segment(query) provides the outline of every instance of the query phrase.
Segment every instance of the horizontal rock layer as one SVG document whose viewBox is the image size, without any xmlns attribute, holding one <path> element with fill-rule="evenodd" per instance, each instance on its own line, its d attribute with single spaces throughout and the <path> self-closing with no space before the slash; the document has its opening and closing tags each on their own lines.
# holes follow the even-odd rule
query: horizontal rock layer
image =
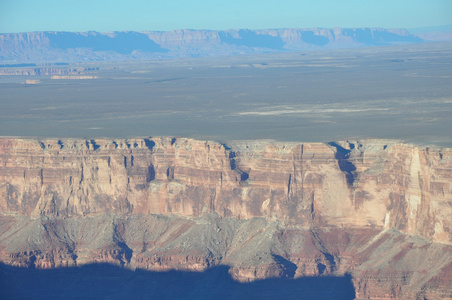
<svg viewBox="0 0 452 300">
<path fill-rule="evenodd" d="M 357 297 L 442 297 L 451 291 L 449 286 L 452 263 L 451 231 L 452 195 L 452 149 L 419 148 L 394 141 L 372 140 L 329 143 L 282 143 L 269 141 L 233 142 L 225 144 L 180 138 L 142 138 L 123 140 L 100 139 L 92 140 L 62 139 L 43 140 L 3 138 L 0 142 L 0 259 L 7 264 L 46 268 L 100 262 L 108 262 L 135 268 L 158 270 L 202 270 L 220 264 L 231 266 L 230 275 L 242 281 L 273 277 L 298 277 L 310 275 L 352 274 Z"/>
<path fill-rule="evenodd" d="M 148 138 L 123 140 L 44 140 L 0 139 L 1 213 L 5 215 L 68 217 L 103 213 L 118 214 L 172 214 L 190 217 L 198 217 L 216 211 L 220 216 L 247 219 L 254 217 L 264 217 L 269 220 L 278 220 L 286 225 L 309 226 L 316 224 L 353 227 L 368 227 L 382 229 L 395 228 L 409 234 L 416 234 L 436 242 L 450 243 L 452 187 L 452 151 L 448 149 L 420 149 L 410 145 L 398 144 L 393 141 L 378 141 L 334 143 L 327 144 L 313 143 L 306 144 L 259 142 L 236 142 L 226 146 L 218 143 L 179 138 Z"/>
<path fill-rule="evenodd" d="M 144 59 L 210 56 L 295 51 L 317 49 L 346 48 L 423 42 L 424 40 L 403 29 L 359 28 L 344 29 L 340 28 L 329 29 L 324 28 L 296 29 L 273 29 L 251 30 L 245 29 L 217 31 L 211 30 L 177 30 L 164 32 L 160 31 L 132 32 L 109 32 L 105 33 L 93 32 L 42 32 L 10 33 L 0 34 L 0 59 L 7 61 L 90 61 L 128 59 Z"/>
</svg>

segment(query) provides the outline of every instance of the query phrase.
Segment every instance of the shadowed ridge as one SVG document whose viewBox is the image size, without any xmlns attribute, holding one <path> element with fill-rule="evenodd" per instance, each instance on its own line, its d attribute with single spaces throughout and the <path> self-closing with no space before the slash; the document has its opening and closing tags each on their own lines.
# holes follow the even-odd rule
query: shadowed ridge
<svg viewBox="0 0 452 300">
<path fill-rule="evenodd" d="M 72 267 L 52 269 L 33 269 L 14 267 L 0 263 L 0 299 L 147 299 L 283 299 L 355 299 L 355 292 L 350 275 L 340 276 L 304 277 L 295 279 L 279 278 L 266 279 L 247 283 L 240 283 L 233 280 L 229 274 L 229 267 L 225 266 L 214 267 L 202 272 L 175 271 L 157 272 L 138 269 L 134 271 L 109 264 L 91 264 L 78 267 Z"/>
<path fill-rule="evenodd" d="M 67 32 L 52 32 L 50 33 L 46 33 L 50 41 L 50 43 L 53 47 L 63 49 L 90 48 L 96 51 L 114 51 L 121 54 L 130 54 L 135 50 L 151 52 L 161 52 L 165 53 L 169 51 L 163 48 L 152 40 L 146 35 L 139 32 L 116 32 L 111 36 L 105 34 L 94 32 L 81 33 Z"/>
<path fill-rule="evenodd" d="M 268 49 L 282 50 L 285 44 L 281 37 L 277 37 L 269 35 L 259 34 L 251 30 L 239 30 L 236 32 L 226 32 L 222 31 L 218 32 L 220 37 L 221 41 L 227 44 L 231 44 L 240 46 L 270 48 Z"/>
</svg>

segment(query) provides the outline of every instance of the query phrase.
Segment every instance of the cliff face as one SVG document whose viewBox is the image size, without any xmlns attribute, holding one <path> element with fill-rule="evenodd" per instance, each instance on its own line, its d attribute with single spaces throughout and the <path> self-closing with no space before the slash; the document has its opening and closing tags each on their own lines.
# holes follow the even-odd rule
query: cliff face
<svg viewBox="0 0 452 300">
<path fill-rule="evenodd" d="M 410 145 L 378 140 L 299 144 L 262 141 L 223 144 L 180 138 L 146 138 L 122 140 L 76 140 L 72 139 L 50 140 L 0 139 L 0 260 L 13 265 L 51 267 L 97 262 L 110 262 L 127 266 L 157 270 L 178 269 L 202 270 L 214 265 L 227 264 L 233 277 L 243 281 L 259 278 L 352 273 L 357 295 L 361 297 L 378 296 L 398 297 L 402 295 L 439 297 L 451 292 L 449 285 L 452 263 L 451 231 L 452 195 L 452 149 L 421 149 Z"/>
<path fill-rule="evenodd" d="M 4 60 L 35 61 L 81 61 L 131 59 L 168 58 L 174 57 L 232 55 L 248 53 L 258 53 L 296 51 L 312 49 L 323 49 L 372 46 L 406 43 L 419 43 L 424 41 L 402 29 L 362 28 L 343 29 L 313 28 L 309 29 L 272 29 L 254 30 L 240 29 L 219 31 L 209 30 L 177 30 L 164 32 L 158 31 L 134 32 L 109 32 L 105 33 L 93 32 L 35 32 L 11 34 L 0 34 L 0 58 Z"/>
<path fill-rule="evenodd" d="M 1 210 L 3 214 L 30 216 L 74 217 L 100 213 L 121 214 L 172 214 L 190 217 L 198 217 L 214 211 L 221 216 L 245 219 L 260 217 L 281 221 L 285 225 L 310 226 L 314 224 L 354 227 L 368 227 L 381 229 L 394 228 L 406 233 L 419 235 L 435 242 L 451 243 L 449 234 L 452 223 L 450 219 L 452 195 L 452 152 L 448 149 L 419 149 L 413 146 L 379 141 L 335 143 L 289 144 L 264 142 L 236 143 L 226 146 L 217 143 L 175 138 L 155 138 L 151 139 L 107 140 L 35 140 L 1 139 Z"/>
</svg>

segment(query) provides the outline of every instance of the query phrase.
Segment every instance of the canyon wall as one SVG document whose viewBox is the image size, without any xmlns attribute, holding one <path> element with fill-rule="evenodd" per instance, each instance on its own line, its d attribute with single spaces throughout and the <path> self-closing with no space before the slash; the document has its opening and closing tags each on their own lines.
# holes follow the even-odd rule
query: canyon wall
<svg viewBox="0 0 452 300">
<path fill-rule="evenodd" d="M 272 277 L 291 277 L 352 274 L 357 297 L 415 298 L 422 296 L 428 299 L 451 295 L 452 251 L 452 149 L 421 148 L 389 140 L 371 140 L 324 143 L 283 143 L 271 141 L 236 141 L 225 145 L 215 142 L 178 138 L 157 137 L 121 140 L 103 139 L 88 140 L 66 139 L 0 139 L 0 259 L 6 264 L 46 268 L 100 262 L 108 262 L 134 268 L 157 270 L 181 269 L 188 270 L 202 270 L 220 264 L 231 266 L 230 275 L 241 282 Z"/>
<path fill-rule="evenodd" d="M 285 225 L 310 226 L 317 223 L 326 225 L 351 227 L 394 228 L 406 233 L 419 235 L 435 242 L 450 243 L 452 239 L 448 234 L 452 225 L 450 218 L 452 195 L 452 152 L 448 149 L 423 149 L 390 141 L 363 141 L 325 144 L 319 143 L 306 144 L 262 142 L 240 142 L 223 145 L 218 143 L 174 138 L 155 138 L 149 139 L 111 140 L 42 140 L 0 139 L 1 213 L 11 215 L 69 217 L 101 213 L 124 214 L 172 214 L 190 217 L 198 217 L 213 211 L 224 217 L 232 216 L 241 219 L 264 217 L 269 220 L 279 220 Z"/>
</svg>

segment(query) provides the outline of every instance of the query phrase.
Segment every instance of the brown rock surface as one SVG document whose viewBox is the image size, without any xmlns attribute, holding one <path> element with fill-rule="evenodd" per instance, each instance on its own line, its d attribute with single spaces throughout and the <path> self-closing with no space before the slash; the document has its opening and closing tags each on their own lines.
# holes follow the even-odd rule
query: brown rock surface
<svg viewBox="0 0 452 300">
<path fill-rule="evenodd" d="M 352 274 L 357 298 L 443 298 L 451 296 L 452 234 L 452 149 L 419 148 L 394 141 L 374 140 L 303 144 L 266 141 L 231 142 L 226 146 L 218 143 L 179 138 L 148 138 L 121 140 L 102 139 L 90 140 L 63 139 L 43 140 L 3 138 L 0 142 L 0 260 L 6 264 L 44 268 L 78 265 L 94 262 L 107 262 L 134 268 L 154 270 L 204 270 L 215 265 L 228 265 L 232 276 L 239 281 L 250 281 L 261 278 Z"/>
</svg>

